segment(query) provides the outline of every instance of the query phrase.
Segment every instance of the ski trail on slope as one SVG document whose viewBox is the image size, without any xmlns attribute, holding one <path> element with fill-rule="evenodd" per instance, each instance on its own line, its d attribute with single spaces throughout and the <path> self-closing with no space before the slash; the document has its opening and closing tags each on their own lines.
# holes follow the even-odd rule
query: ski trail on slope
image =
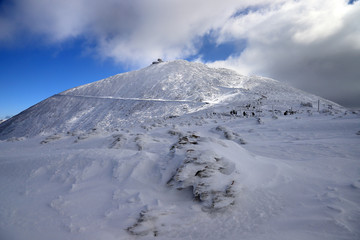
<svg viewBox="0 0 360 240">
<path fill-rule="evenodd" d="M 81 95 L 75 95 L 61 94 L 57 94 L 57 96 L 65 96 L 83 98 L 88 98 L 105 99 L 124 100 L 141 101 L 145 101 L 164 102 L 173 102 L 190 103 L 194 103 L 209 104 L 209 102 L 203 102 L 187 100 L 180 100 L 162 99 L 155 99 L 137 98 L 127 98 L 121 97 L 103 96 L 99 96 Z"/>
</svg>

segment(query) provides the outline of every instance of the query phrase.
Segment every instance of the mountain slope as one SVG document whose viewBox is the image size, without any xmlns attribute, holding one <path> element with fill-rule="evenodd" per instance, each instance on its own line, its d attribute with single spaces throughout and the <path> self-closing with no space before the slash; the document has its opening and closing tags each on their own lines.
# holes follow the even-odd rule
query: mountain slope
<svg viewBox="0 0 360 240">
<path fill-rule="evenodd" d="M 360 118 L 358 112 L 350 112 L 336 104 L 266 78 L 241 76 L 227 69 L 211 69 L 202 64 L 176 61 L 149 66 L 141 70 L 123 74 L 65 91 L 43 101 L 0 125 L 0 175 L 0 239 L 21 240 L 62 240 L 197 239 L 216 240 L 220 239 L 269 240 L 336 240 L 340 239 L 355 240 L 360 239 L 360 173 Z"/>
<path fill-rule="evenodd" d="M 319 97 L 298 90 L 280 83 L 274 80 L 260 77 L 247 77 L 240 75 L 233 71 L 225 69 L 214 69 L 200 63 L 192 63 L 182 60 L 172 61 L 153 65 L 137 71 L 116 75 L 100 81 L 77 87 L 55 95 L 35 105 L 0 125 L 0 139 L 5 139 L 11 137 L 35 136 L 41 133 L 46 134 L 57 132 L 78 131 L 85 131 L 95 128 L 107 129 L 109 130 L 128 126 L 130 124 L 137 124 L 171 116 L 175 116 L 207 110 L 214 109 L 218 106 L 228 105 L 240 112 L 246 109 L 249 104 L 256 105 L 258 110 L 267 110 L 274 109 L 285 111 L 291 108 L 299 108 L 301 102 L 316 105 Z M 323 107 L 329 104 L 338 109 L 342 107 L 321 98 Z"/>
</svg>

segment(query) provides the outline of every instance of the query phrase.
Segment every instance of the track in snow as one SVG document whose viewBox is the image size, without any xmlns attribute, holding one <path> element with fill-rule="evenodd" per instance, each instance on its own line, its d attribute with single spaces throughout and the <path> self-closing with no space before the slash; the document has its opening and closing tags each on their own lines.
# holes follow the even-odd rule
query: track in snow
<svg viewBox="0 0 360 240">
<path fill-rule="evenodd" d="M 57 94 L 57 96 L 65 96 L 81 98 L 89 98 L 104 99 L 123 100 L 140 101 L 144 101 L 163 102 L 172 102 L 191 103 L 195 103 L 210 104 L 207 102 L 203 102 L 187 100 L 178 100 L 160 99 L 153 99 L 135 98 L 125 98 L 121 97 L 103 96 L 98 96 L 80 95 L 75 95 L 61 94 Z"/>
</svg>

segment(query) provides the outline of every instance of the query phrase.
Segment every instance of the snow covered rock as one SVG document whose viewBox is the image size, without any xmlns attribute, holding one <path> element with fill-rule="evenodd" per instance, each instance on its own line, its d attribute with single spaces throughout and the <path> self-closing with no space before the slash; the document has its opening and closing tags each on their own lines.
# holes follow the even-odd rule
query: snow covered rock
<svg viewBox="0 0 360 240">
<path fill-rule="evenodd" d="M 178 142 L 171 149 L 173 152 L 173 157 L 179 159 L 183 158 L 175 173 L 168 182 L 168 185 L 180 190 L 191 188 L 193 193 L 194 199 L 200 201 L 205 210 L 219 210 L 230 206 L 235 203 L 235 197 L 237 193 L 235 189 L 236 184 L 235 175 L 236 171 L 235 164 L 228 160 L 218 155 L 209 149 L 204 150 L 202 145 L 206 145 L 207 140 L 204 140 L 199 136 L 194 133 L 182 136 L 181 134 Z"/>
</svg>

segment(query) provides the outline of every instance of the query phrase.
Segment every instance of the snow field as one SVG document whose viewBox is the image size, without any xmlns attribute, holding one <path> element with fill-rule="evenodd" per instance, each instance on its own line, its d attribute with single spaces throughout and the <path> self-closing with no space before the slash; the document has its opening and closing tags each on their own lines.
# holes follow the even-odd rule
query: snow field
<svg viewBox="0 0 360 240">
<path fill-rule="evenodd" d="M 168 119 L 169 123 L 149 128 L 131 128 L 110 133 L 93 131 L 86 133 L 72 133 L 37 137 L 14 142 L 4 141 L 0 143 L 1 155 L 0 160 L 2 203 L 0 223 L 2 235 L 10 239 L 46 239 L 50 236 L 54 239 L 122 239 L 140 238 L 211 239 L 290 239 L 355 239 L 360 235 L 358 225 L 360 217 L 359 200 L 359 151 L 357 147 L 359 140 L 355 130 L 359 125 L 358 117 L 336 118 L 328 116 L 308 116 L 304 114 L 301 121 L 295 118 L 266 119 L 264 124 L 260 125 L 253 119 L 224 117 L 215 123 L 210 119 L 197 119 L 190 124 L 179 125 L 179 119 Z M 223 131 L 241 136 L 246 144 L 241 143 Z M 234 186 L 232 194 L 226 195 L 228 186 Z"/>
</svg>

